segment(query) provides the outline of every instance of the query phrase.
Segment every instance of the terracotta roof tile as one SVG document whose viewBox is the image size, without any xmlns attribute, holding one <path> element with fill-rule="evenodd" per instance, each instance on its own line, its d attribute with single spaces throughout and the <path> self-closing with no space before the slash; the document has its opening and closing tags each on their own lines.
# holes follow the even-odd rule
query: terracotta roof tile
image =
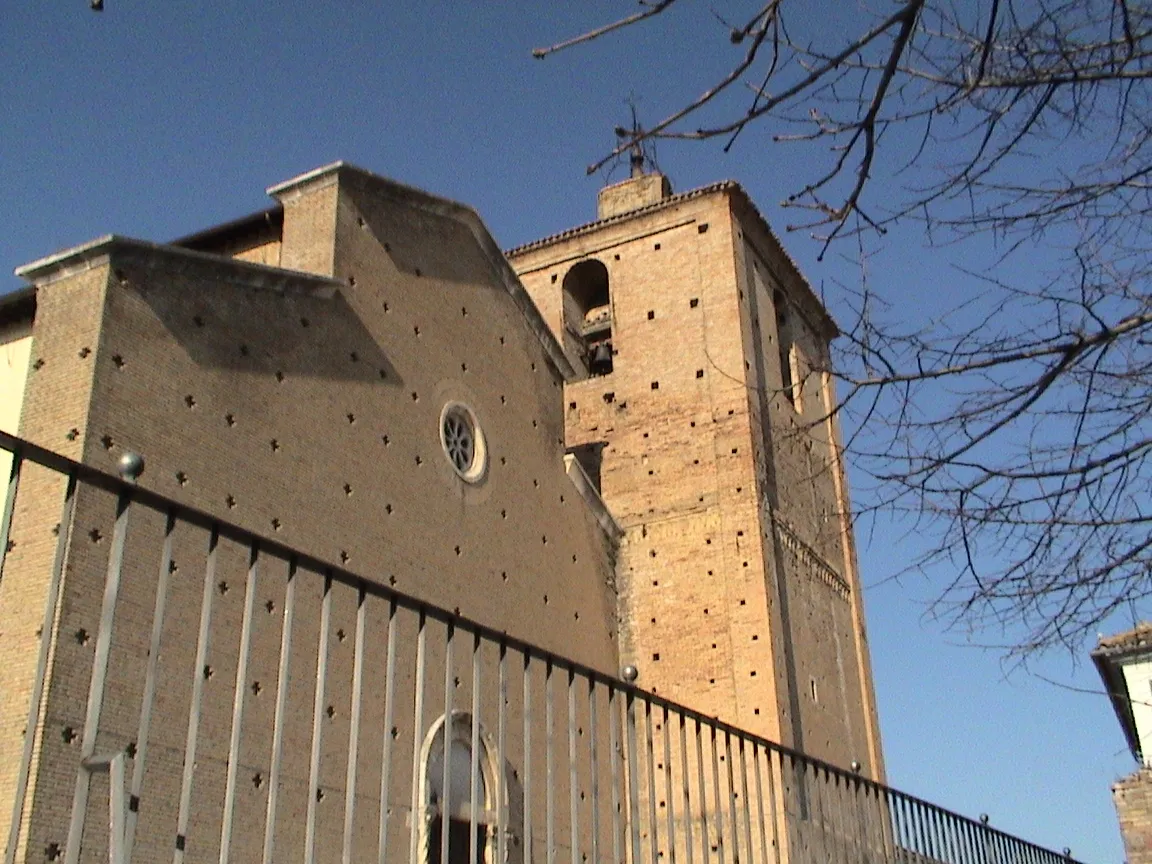
<svg viewBox="0 0 1152 864">
<path fill-rule="evenodd" d="M 1133 629 L 1111 636 L 1099 638 L 1097 649 L 1092 653 L 1110 655 L 1133 652 L 1143 649 L 1152 650 L 1152 622 L 1141 622 Z"/>
</svg>

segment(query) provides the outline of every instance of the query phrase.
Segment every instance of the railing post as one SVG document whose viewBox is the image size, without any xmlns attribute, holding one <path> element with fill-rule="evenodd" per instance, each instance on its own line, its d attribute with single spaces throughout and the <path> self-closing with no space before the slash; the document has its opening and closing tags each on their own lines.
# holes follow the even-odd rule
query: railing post
<svg viewBox="0 0 1152 864">
<path fill-rule="evenodd" d="M 71 536 L 78 477 L 73 473 L 68 475 L 61 512 L 53 563 L 46 594 L 44 612 L 41 624 L 37 658 L 25 729 L 23 747 L 13 800 L 13 809 L 4 864 L 12 864 L 16 859 L 35 742 L 37 738 L 49 651 L 53 641 L 64 563 Z"/>
<path fill-rule="evenodd" d="M 118 496 L 115 523 L 105 579 L 100 625 L 98 630 L 89 687 L 84 728 L 81 741 L 81 761 L 93 758 L 103 706 L 115 615 L 123 568 L 123 556 L 132 501 L 126 488 Z M 82 767 L 77 773 L 68 836 L 65 849 L 65 864 L 78 863 L 90 785 L 89 772 Z"/>
<path fill-rule="evenodd" d="M 81 761 L 80 769 L 87 779 L 94 773 L 108 771 L 109 777 L 109 864 L 127 864 L 126 844 L 125 785 L 124 752 L 119 752 L 108 756 L 87 758 Z"/>
</svg>

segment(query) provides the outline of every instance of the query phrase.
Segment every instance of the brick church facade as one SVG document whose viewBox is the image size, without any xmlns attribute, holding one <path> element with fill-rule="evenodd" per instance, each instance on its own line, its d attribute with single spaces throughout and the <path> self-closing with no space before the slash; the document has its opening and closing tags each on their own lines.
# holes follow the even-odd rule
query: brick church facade
<svg viewBox="0 0 1152 864">
<path fill-rule="evenodd" d="M 885 778 L 828 351 L 837 328 L 742 188 L 729 182 L 675 195 L 661 175 L 640 175 L 601 191 L 597 221 L 502 254 L 472 210 L 338 162 L 270 188 L 272 209 L 167 245 L 107 236 L 19 268 L 28 290 L 0 299 L 0 347 L 10 359 L 1 391 L 20 395 L 3 431 L 109 474 L 127 452 L 145 456 L 140 488 L 364 580 L 573 661 L 593 676 L 635 675 L 635 686 L 875 781 Z M 30 470 L 4 512 L 10 537 L 0 588 L 0 819 L 22 819 L 20 860 L 79 854 L 77 838 L 97 829 L 74 818 L 77 752 L 150 750 L 132 806 L 178 822 L 177 857 L 256 860 L 289 839 L 336 861 L 377 836 L 349 815 L 363 779 L 340 754 L 392 745 L 358 739 L 369 696 L 392 686 L 363 644 L 392 625 L 365 617 L 364 595 L 320 574 L 293 594 L 295 563 L 257 575 L 256 551 L 212 540 L 208 551 L 156 519 L 137 521 L 116 541 L 116 497 L 81 489 L 61 522 L 62 477 Z M 391 728 L 419 773 L 423 671 L 418 667 L 415 706 Z M 273 830 L 266 778 L 273 766 L 294 817 Z M 107 593 L 108 542 L 128 543 L 115 594 Z M 420 628 L 387 649 L 427 662 Z M 291 654 L 304 676 L 286 684 L 287 608 L 296 608 Z M 246 806 L 268 822 L 266 833 L 230 830 Z M 130 557 L 146 544 L 165 549 L 162 604 L 154 559 Z M 509 765 L 527 762 L 540 742 L 527 736 L 510 746 Z M 476 649 L 474 673 L 493 681 L 498 661 Z M 401 808 L 376 817 L 404 832 L 416 816 Z M 59 589 L 58 613 L 46 637 L 40 616 Z M 342 683 L 317 696 L 309 681 L 322 674 Z M 316 814 L 345 800 L 344 821 Z M 165 685 L 152 693 L 140 677 L 142 668 Z M 150 839 L 172 857 L 166 828 Z M 237 787 L 237 754 L 253 782 Z M 271 764 L 261 748 L 284 739 Z M 489 718 L 505 710 L 475 697 Z M 240 645 L 213 662 L 214 645 Z M 529 849 L 542 828 L 523 827 Z"/>
</svg>

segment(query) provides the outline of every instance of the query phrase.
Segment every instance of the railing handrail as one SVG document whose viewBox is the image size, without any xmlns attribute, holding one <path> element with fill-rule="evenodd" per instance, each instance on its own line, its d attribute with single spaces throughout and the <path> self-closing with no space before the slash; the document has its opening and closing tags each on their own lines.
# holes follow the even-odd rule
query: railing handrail
<svg viewBox="0 0 1152 864">
<path fill-rule="evenodd" d="M 893 796 L 949 818 L 964 822 L 988 833 L 1077 864 L 1076 859 L 908 793 L 837 766 L 641 688 L 445 608 L 407 594 L 374 579 L 295 548 L 190 505 L 7 432 L 0 430 L 0 450 L 13 454 L 11 477 L 17 477 L 26 460 L 156 510 L 271 554 L 342 583 L 391 600 L 401 607 L 465 630 L 494 643 L 602 685 L 627 697 L 635 698 L 800 763 L 878 793 Z M 0 525 L 0 535 L 7 526 Z"/>
</svg>

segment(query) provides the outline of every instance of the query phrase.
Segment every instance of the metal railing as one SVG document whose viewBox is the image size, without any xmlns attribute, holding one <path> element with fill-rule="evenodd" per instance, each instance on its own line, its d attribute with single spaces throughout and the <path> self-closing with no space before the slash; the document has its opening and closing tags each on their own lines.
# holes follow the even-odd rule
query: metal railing
<svg viewBox="0 0 1152 864">
<path fill-rule="evenodd" d="M 1 432 L 0 447 L 13 455 L 0 530 L 0 615 L 14 607 L 12 584 L 35 587 L 41 626 L 27 647 L 27 701 L 26 732 L 0 790 L 13 801 L 5 860 L 90 861 L 294 861 L 528 864 L 781 864 L 785 862 L 947 862 L 951 864 L 1068 864 L 1069 858 L 761 738 L 308 555 Z"/>
</svg>

